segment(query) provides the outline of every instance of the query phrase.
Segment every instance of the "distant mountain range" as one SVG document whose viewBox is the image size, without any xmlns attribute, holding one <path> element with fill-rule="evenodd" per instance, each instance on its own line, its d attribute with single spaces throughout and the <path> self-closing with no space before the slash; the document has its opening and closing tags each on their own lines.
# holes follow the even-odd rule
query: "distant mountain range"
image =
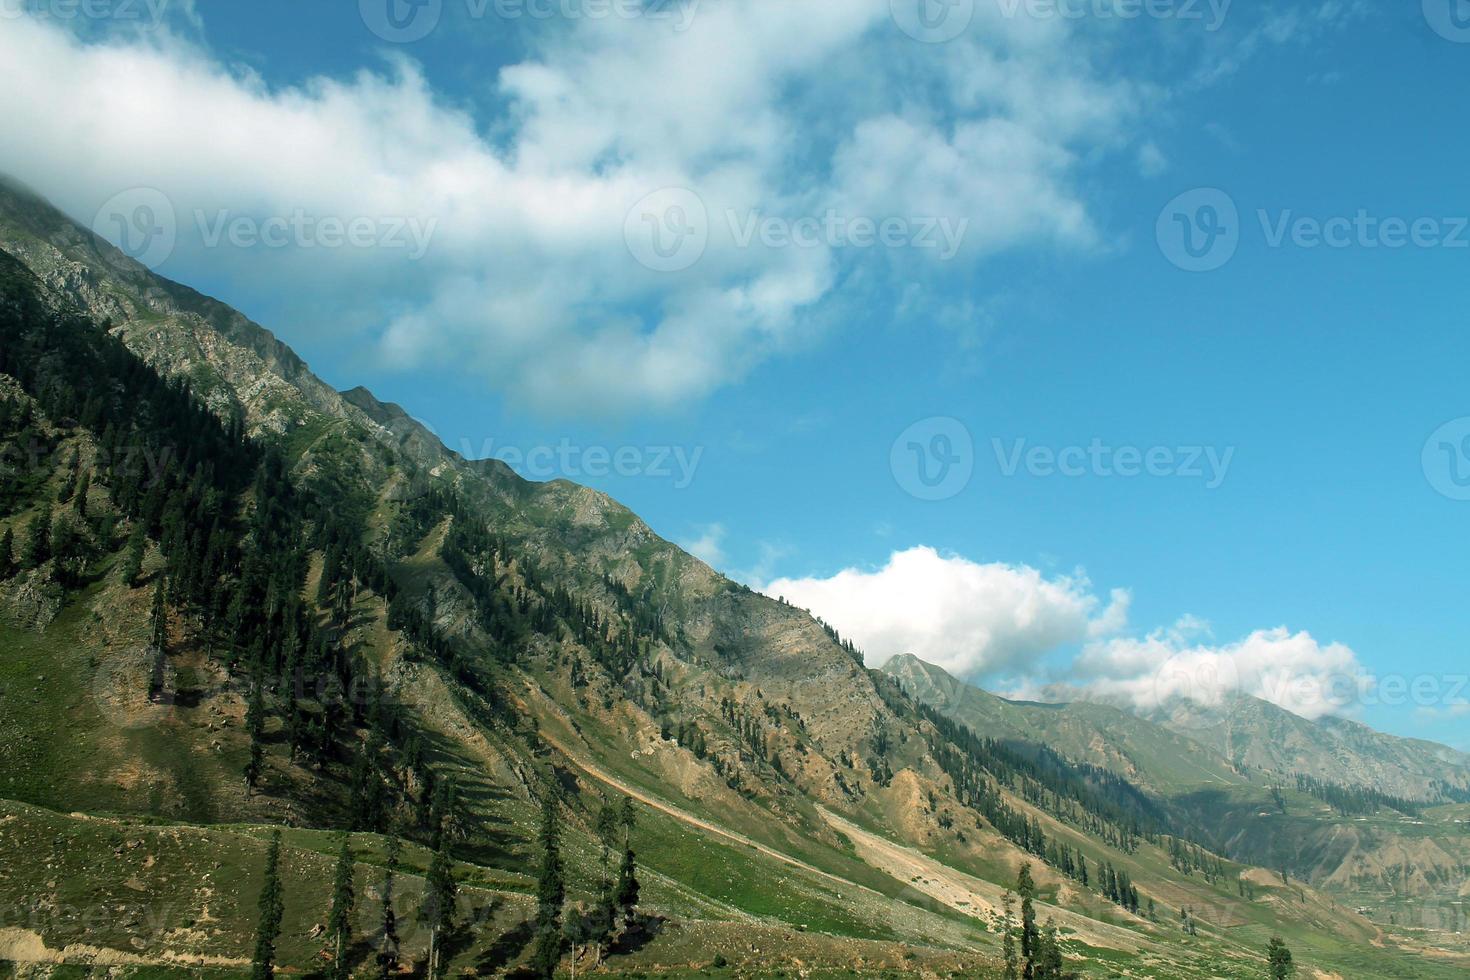
<svg viewBox="0 0 1470 980">
<path fill-rule="evenodd" d="M 1253 771 L 1255 778 L 1291 779 L 1298 773 L 1341 785 L 1368 787 L 1411 800 L 1444 802 L 1443 788 L 1470 792 L 1470 755 L 1436 743 L 1383 734 L 1357 722 L 1330 716 L 1310 721 L 1264 700 L 1244 694 L 1229 694 L 1213 707 L 1182 698 L 1142 714 L 1095 702 L 1048 704 L 1007 700 L 965 683 L 909 654 L 892 658 L 882 669 L 915 696 L 981 731 L 1005 731 L 1013 737 L 1044 742 L 1073 757 L 1086 760 L 1161 790 L 1211 781 L 1234 784 Z"/>
</svg>

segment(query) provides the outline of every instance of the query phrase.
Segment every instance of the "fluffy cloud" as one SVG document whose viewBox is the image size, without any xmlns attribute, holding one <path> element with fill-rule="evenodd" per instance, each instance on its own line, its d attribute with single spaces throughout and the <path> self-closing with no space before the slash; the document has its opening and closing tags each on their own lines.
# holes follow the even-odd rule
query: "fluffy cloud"
<svg viewBox="0 0 1470 980">
<path fill-rule="evenodd" d="M 500 69 L 485 105 L 449 101 L 402 55 L 350 75 L 279 86 L 168 30 L 84 37 L 51 20 L 12 19 L 0 31 L 0 86 L 11 95 L 0 121 L 6 168 L 85 221 L 121 190 L 146 186 L 164 191 L 178 214 L 180 240 L 166 273 L 231 281 L 258 295 L 277 295 L 393 367 L 469 371 L 535 408 L 586 413 L 671 408 L 737 380 L 759 362 L 810 335 L 853 267 L 885 253 L 822 241 L 808 248 L 741 242 L 737 223 L 755 215 L 789 220 L 822 215 L 967 222 L 960 262 L 1031 242 L 1086 246 L 1097 237 L 1079 193 L 1081 163 L 1115 143 L 1149 97 L 1145 89 L 1103 74 L 1069 25 L 984 15 L 965 37 L 943 46 L 917 44 L 894 27 L 886 0 L 833 3 L 733 0 L 703 6 L 684 32 L 645 18 L 575 18 L 534 33 L 525 57 Z M 419 259 L 384 248 L 206 248 L 200 216 L 281 217 L 299 212 L 318 217 L 433 223 L 428 252 Z M 646 195 L 670 187 L 695 189 L 707 216 L 708 245 L 697 264 L 675 273 L 653 271 L 633 261 L 624 222 Z"/>
<path fill-rule="evenodd" d="M 1206 625 L 1195 619 L 1184 619 L 1170 629 L 1159 629 L 1142 638 L 1113 636 L 1090 643 L 1073 666 L 1071 681 L 1089 695 L 1123 701 L 1145 711 L 1184 697 L 1207 706 L 1216 706 L 1229 694 L 1242 693 L 1261 698 L 1309 719 L 1351 711 L 1371 683 L 1355 652 L 1341 643 L 1321 643 L 1307 631 L 1292 632 L 1285 627 L 1257 630 L 1234 643 L 1210 644 Z"/>
<path fill-rule="evenodd" d="M 964 678 L 1013 668 L 1060 647 L 1083 641 L 1088 635 L 1126 618 L 1127 594 L 1117 591 L 1106 609 L 1083 577 L 1048 578 L 1034 568 L 996 563 L 981 564 L 956 556 L 945 556 L 926 546 L 893 553 L 884 567 L 873 571 L 846 569 L 829 578 L 777 579 L 763 589 L 768 595 L 779 596 L 824 618 L 863 649 L 871 664 L 879 665 L 898 653 L 910 653 Z"/>
<path fill-rule="evenodd" d="M 826 578 L 776 579 L 761 590 L 812 611 L 855 641 L 875 666 L 900 653 L 911 653 L 962 678 L 1007 677 L 1008 696 L 1041 701 L 1096 699 L 1148 711 L 1182 697 L 1212 707 L 1234 692 L 1256 696 L 1309 719 L 1352 712 L 1373 684 L 1354 651 L 1340 643 L 1323 643 L 1305 631 L 1293 632 L 1284 627 L 1257 630 L 1235 642 L 1215 643 L 1208 624 L 1192 615 L 1140 637 L 1127 633 L 1132 593 L 1115 588 L 1104 602 L 1083 574 L 1048 578 L 1035 568 L 997 563 L 982 564 L 924 546 L 893 553 L 884 566 L 876 570 L 846 569 Z M 1043 657 L 1070 649 L 1077 651 L 1069 663 L 1052 671 L 1040 663 Z"/>
</svg>

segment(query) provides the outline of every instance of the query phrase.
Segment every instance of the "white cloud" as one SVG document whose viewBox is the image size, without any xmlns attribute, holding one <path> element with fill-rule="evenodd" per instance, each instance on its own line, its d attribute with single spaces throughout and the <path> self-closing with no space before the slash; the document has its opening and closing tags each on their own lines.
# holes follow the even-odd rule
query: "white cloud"
<svg viewBox="0 0 1470 980">
<path fill-rule="evenodd" d="M 1156 630 L 1143 638 L 1114 636 L 1089 643 L 1073 666 L 1069 682 L 1092 696 L 1124 701 L 1140 709 L 1151 709 L 1183 697 L 1207 706 L 1216 706 L 1229 694 L 1242 693 L 1261 698 L 1309 719 L 1352 711 L 1371 683 L 1355 652 L 1341 643 L 1322 643 L 1305 631 L 1292 632 L 1285 627 L 1257 630 L 1233 643 L 1213 644 L 1203 634 L 1207 628 L 1197 619 L 1186 618 L 1172 628 Z"/>
<path fill-rule="evenodd" d="M 696 537 L 679 541 L 679 546 L 692 555 L 709 565 L 717 569 L 724 565 L 727 557 L 722 545 L 727 532 L 722 524 L 715 523 L 703 526 Z"/>
<path fill-rule="evenodd" d="M 780 578 L 761 588 L 829 621 L 863 650 L 870 665 L 880 665 L 898 653 L 910 653 L 965 679 L 1004 676 L 1008 696 L 1045 701 L 1096 699 L 1149 711 L 1180 697 L 1215 707 L 1229 694 L 1242 693 L 1262 698 L 1308 719 L 1353 712 L 1374 684 L 1351 648 L 1282 627 L 1257 630 L 1235 642 L 1216 643 L 1206 622 L 1189 614 L 1142 637 L 1127 634 L 1132 592 L 1113 588 L 1104 602 L 1084 574 L 1049 577 L 1029 566 L 977 562 L 922 546 L 894 552 L 880 569 L 849 568 L 829 577 Z M 1079 651 L 1066 666 L 1051 671 L 1040 663 L 1049 654 L 1069 649 Z"/>
<path fill-rule="evenodd" d="M 572 19 L 537 32 L 529 55 L 499 71 L 487 109 L 436 93 L 418 66 L 401 56 L 351 75 L 276 86 L 168 30 L 84 38 L 55 23 L 21 17 L 0 28 L 0 135 L 5 167 L 84 221 L 117 192 L 140 185 L 164 190 L 181 217 L 180 245 L 163 272 L 232 282 L 248 292 L 291 296 L 290 306 L 395 368 L 467 371 L 533 408 L 588 413 L 673 408 L 738 380 L 761 361 L 814 334 L 848 269 L 875 254 L 854 249 L 738 247 L 726 213 L 800 218 L 835 209 L 868 217 L 952 217 L 969 221 L 962 261 L 1029 243 L 1085 245 L 1098 237 L 1078 190 L 1083 162 L 1119 142 L 1149 96 L 1144 88 L 1104 75 L 1069 26 L 989 18 L 951 45 L 918 45 L 893 28 L 885 0 L 833 3 L 734 0 L 703 6 L 684 33 L 647 18 Z M 428 253 L 420 262 L 384 249 L 204 250 L 193 215 L 222 211 L 259 218 L 291 214 L 436 222 Z M 629 208 L 654 190 L 673 186 L 695 188 L 710 213 L 708 250 L 695 266 L 679 274 L 656 273 L 635 264 L 623 236 Z"/>
<path fill-rule="evenodd" d="M 964 678 L 1012 669 L 1065 645 L 1081 642 L 1104 624 L 1118 624 L 1126 619 L 1127 593 L 1117 592 L 1105 610 L 1084 576 L 1048 578 L 1034 568 L 997 563 L 980 564 L 958 556 L 941 556 L 935 549 L 921 546 L 893 553 L 885 566 L 872 572 L 850 567 L 829 578 L 777 579 L 762 589 L 767 595 L 780 596 L 830 622 L 863 649 L 870 665 L 879 665 L 898 653 L 910 653 Z"/>
</svg>

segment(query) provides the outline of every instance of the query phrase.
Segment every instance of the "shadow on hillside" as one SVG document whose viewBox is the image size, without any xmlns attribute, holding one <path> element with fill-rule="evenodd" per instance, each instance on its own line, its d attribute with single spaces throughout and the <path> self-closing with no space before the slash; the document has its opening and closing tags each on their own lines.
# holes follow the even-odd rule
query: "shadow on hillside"
<svg viewBox="0 0 1470 980">
<path fill-rule="evenodd" d="M 610 951 L 613 956 L 633 954 L 643 949 L 660 934 L 667 920 L 663 916 L 649 915 L 639 915 L 620 936 Z"/>
<path fill-rule="evenodd" d="M 530 943 L 534 933 L 534 926 L 531 921 L 525 920 L 514 926 L 496 939 L 476 960 L 475 969 L 480 975 L 491 974 L 507 967 L 519 957 Z"/>
</svg>

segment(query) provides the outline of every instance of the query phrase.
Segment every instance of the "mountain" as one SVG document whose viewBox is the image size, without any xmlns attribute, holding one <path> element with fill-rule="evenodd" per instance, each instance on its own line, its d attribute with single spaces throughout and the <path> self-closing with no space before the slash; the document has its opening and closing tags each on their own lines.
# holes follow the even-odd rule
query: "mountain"
<svg viewBox="0 0 1470 980">
<path fill-rule="evenodd" d="M 1389 794 L 1420 801 L 1439 799 L 1446 788 L 1453 792 L 1470 790 L 1470 755 L 1435 743 L 1386 735 L 1354 721 L 1329 715 L 1310 721 L 1264 700 L 1247 695 L 1227 695 L 1219 705 L 1207 707 L 1190 702 L 1174 702 L 1145 716 L 1214 750 L 1238 766 L 1284 775 L 1299 773 L 1341 784 L 1379 789 Z"/>
<path fill-rule="evenodd" d="M 900 683 L 906 692 L 977 731 L 1030 743 L 1044 744 L 1071 758 L 1114 771 L 1138 785 L 1157 792 L 1206 784 L 1239 785 L 1247 781 L 1228 760 L 1184 733 L 1177 733 L 1115 707 L 1087 702 L 1052 704 L 1007 700 L 956 679 L 941 669 L 908 654 L 891 658 L 881 669 Z"/>
<path fill-rule="evenodd" d="M 225 305 L 149 272 L 24 189 L 0 188 L 0 531 L 14 541 L 0 574 L 0 907 L 46 910 L 17 927 L 0 922 L 0 960 L 237 976 L 248 963 L 265 838 L 285 826 L 283 964 L 301 972 L 320 964 L 332 857 L 345 834 L 362 895 L 352 956 L 368 969 L 390 836 L 406 841 L 398 891 L 404 959 L 422 966 L 428 939 L 416 923 L 435 846 L 453 855 L 461 924 L 445 947 L 452 972 L 525 969 L 530 955 L 542 805 L 562 812 L 572 916 L 596 902 L 604 857 L 598 812 L 631 799 L 643 914 L 620 934 L 601 970 L 619 973 L 895 971 L 997 976 L 1001 898 L 1027 863 L 1069 962 L 1079 969 L 1187 978 L 1257 972 L 1270 934 L 1286 934 L 1301 961 L 1354 976 L 1458 976 L 1465 964 L 1450 932 L 1387 931 L 1308 886 L 1212 853 L 1163 795 L 1192 778 L 1153 757 L 1207 760 L 1222 781 L 1233 769 L 1202 746 L 1159 730 L 1143 748 L 1079 750 L 1088 733 L 1117 722 L 1101 714 L 998 739 L 985 717 L 962 723 L 914 697 L 818 620 L 721 577 L 604 494 L 564 481 L 530 483 L 499 462 L 468 460 L 448 450 L 404 411 L 361 389 L 334 391 L 271 333 Z M 594 967 L 586 944 L 562 966 Z"/>
<path fill-rule="evenodd" d="M 1385 735 L 1354 722 L 1331 718 L 1309 721 L 1259 699 L 1239 694 L 1212 708 L 1182 701 L 1142 717 L 1116 707 L 1091 703 L 1047 704 L 1006 700 L 966 683 L 917 658 L 901 654 L 882 668 L 914 697 L 970 727 L 1019 744 L 1044 744 L 1075 759 L 1108 769 L 1151 791 L 1169 813 L 1172 826 L 1234 859 L 1262 867 L 1286 870 L 1385 920 L 1421 920 L 1450 930 L 1463 920 L 1470 883 L 1466 831 L 1470 818 L 1464 791 L 1464 756 L 1444 746 Z"/>
</svg>

